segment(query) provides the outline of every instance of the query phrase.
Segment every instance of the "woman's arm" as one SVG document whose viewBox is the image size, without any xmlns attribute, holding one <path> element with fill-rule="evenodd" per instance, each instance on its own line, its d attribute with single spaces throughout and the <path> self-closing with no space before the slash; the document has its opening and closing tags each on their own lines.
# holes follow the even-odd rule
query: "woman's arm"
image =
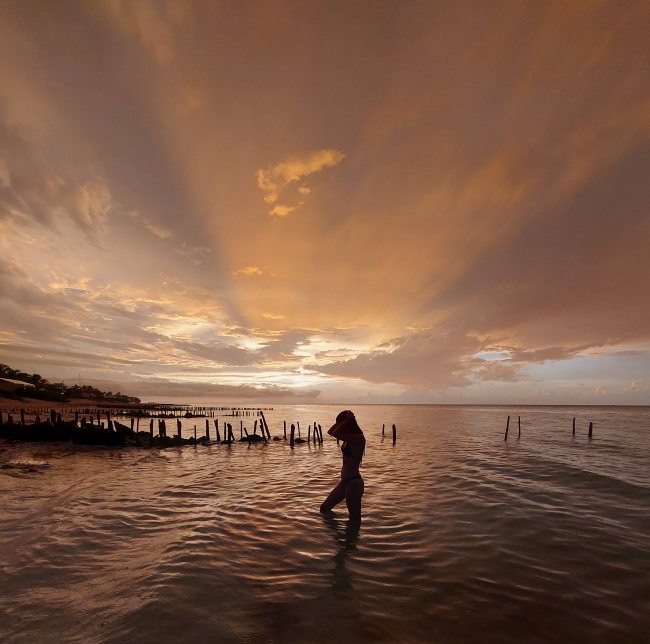
<svg viewBox="0 0 650 644">
<path fill-rule="evenodd" d="M 356 432 L 352 433 L 338 432 L 332 435 L 338 439 L 343 441 L 347 443 L 358 444 L 362 443 L 365 439 L 364 435 Z"/>
<path fill-rule="evenodd" d="M 363 437 L 363 435 L 356 432 L 350 432 L 350 429 L 356 422 L 354 414 L 348 410 L 345 419 L 331 427 L 328 431 L 329 434 L 337 438 L 346 442 L 353 442 Z"/>
</svg>

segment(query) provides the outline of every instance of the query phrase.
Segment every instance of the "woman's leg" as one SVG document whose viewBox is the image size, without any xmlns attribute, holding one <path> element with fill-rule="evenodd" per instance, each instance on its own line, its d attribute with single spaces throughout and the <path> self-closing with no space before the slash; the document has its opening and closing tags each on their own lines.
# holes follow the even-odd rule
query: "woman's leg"
<svg viewBox="0 0 650 644">
<path fill-rule="evenodd" d="M 361 503 L 364 492 L 364 482 L 362 478 L 358 478 L 348 482 L 345 486 L 345 497 L 350 517 L 356 520 L 361 520 Z"/>
<path fill-rule="evenodd" d="M 332 508 L 345 499 L 345 486 L 342 481 L 335 486 L 326 499 L 322 504 L 320 508 L 320 512 L 329 512 Z"/>
</svg>

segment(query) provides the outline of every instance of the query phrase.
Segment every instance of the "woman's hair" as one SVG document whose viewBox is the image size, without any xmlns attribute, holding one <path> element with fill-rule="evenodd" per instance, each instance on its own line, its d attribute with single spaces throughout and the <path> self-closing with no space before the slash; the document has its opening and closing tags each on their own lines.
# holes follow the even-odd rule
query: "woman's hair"
<svg viewBox="0 0 650 644">
<path fill-rule="evenodd" d="M 356 421 L 356 418 L 353 417 L 352 422 L 350 426 L 353 432 L 363 433 Z M 336 418 L 336 422 L 339 423 L 346 419 L 347 413 L 347 409 L 338 414 Z"/>
</svg>

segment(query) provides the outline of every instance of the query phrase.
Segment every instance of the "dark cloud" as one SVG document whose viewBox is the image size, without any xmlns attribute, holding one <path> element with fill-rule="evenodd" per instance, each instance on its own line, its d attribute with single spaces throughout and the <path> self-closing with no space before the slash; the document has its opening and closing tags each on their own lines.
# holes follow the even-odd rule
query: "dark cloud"
<svg viewBox="0 0 650 644">
<path fill-rule="evenodd" d="M 419 386 L 463 386 L 469 384 L 467 367 L 463 362 L 464 358 L 478 351 L 481 347 L 480 341 L 460 333 L 454 332 L 443 333 L 429 329 L 390 340 L 380 345 L 377 349 L 348 360 L 338 361 L 322 366 L 310 365 L 306 367 L 325 374 L 356 378 L 360 378 L 373 383 L 396 383 Z"/>
<path fill-rule="evenodd" d="M 157 380 L 159 381 L 115 383 L 113 388 L 122 387 L 122 391 L 128 391 L 129 395 L 133 395 L 146 399 L 164 400 L 168 398 L 196 398 L 238 400 L 262 400 L 296 399 L 301 400 L 318 398 L 320 391 L 312 389 L 301 389 L 271 385 L 267 386 L 233 385 L 227 385 L 200 383 L 181 383 Z"/>
<path fill-rule="evenodd" d="M 208 342 L 204 343 L 196 342 L 190 342 L 172 339 L 170 343 L 173 347 L 180 350 L 183 354 L 194 357 L 211 361 L 217 365 L 229 365 L 238 366 L 251 365 L 255 363 L 257 358 L 255 353 L 237 346 L 229 346 L 223 343 L 215 342 Z"/>
<path fill-rule="evenodd" d="M 68 217 L 96 244 L 111 205 L 110 192 L 93 178 L 92 174 L 76 172 L 77 176 L 87 174 L 80 180 L 58 173 L 40 152 L 38 144 L 33 140 L 34 134 L 10 121 L 4 100 L 0 96 L 0 159 L 3 163 L 6 176 L 0 179 L 0 218 L 9 218 L 24 222 L 33 221 L 46 226 L 54 226 L 60 218 Z"/>
<path fill-rule="evenodd" d="M 650 175 L 650 143 L 636 146 L 614 164 L 594 175 L 569 198 L 555 206 L 538 205 L 543 214 L 520 222 L 515 231 L 491 247 L 489 255 L 481 256 L 431 302 L 430 306 L 449 307 L 456 312 L 456 320 L 468 331 L 485 334 L 525 328 L 525 341 L 541 345 L 569 340 L 581 349 L 645 337 L 650 316 L 650 299 L 638 297 L 650 280 L 650 266 L 646 250 L 650 242 L 650 184 L 642 178 Z"/>
</svg>

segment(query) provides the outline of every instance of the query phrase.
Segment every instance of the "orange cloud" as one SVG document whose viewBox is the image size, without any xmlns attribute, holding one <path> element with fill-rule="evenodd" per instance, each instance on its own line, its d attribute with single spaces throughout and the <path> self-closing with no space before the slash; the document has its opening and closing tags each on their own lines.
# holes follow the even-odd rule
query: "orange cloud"
<svg viewBox="0 0 650 644">
<path fill-rule="evenodd" d="M 325 149 L 316 151 L 301 157 L 296 157 L 279 163 L 266 169 L 259 169 L 255 174 L 258 186 L 265 194 L 264 199 L 266 203 L 272 204 L 278 201 L 281 193 L 285 190 L 288 185 L 312 174 L 320 172 L 324 169 L 336 166 L 345 158 L 344 154 L 335 149 Z M 279 204 L 270 211 L 270 215 L 285 216 L 296 210 L 300 206 L 288 206 Z M 309 187 L 303 184 L 296 189 L 302 195 L 308 195 L 312 191 Z"/>
</svg>

